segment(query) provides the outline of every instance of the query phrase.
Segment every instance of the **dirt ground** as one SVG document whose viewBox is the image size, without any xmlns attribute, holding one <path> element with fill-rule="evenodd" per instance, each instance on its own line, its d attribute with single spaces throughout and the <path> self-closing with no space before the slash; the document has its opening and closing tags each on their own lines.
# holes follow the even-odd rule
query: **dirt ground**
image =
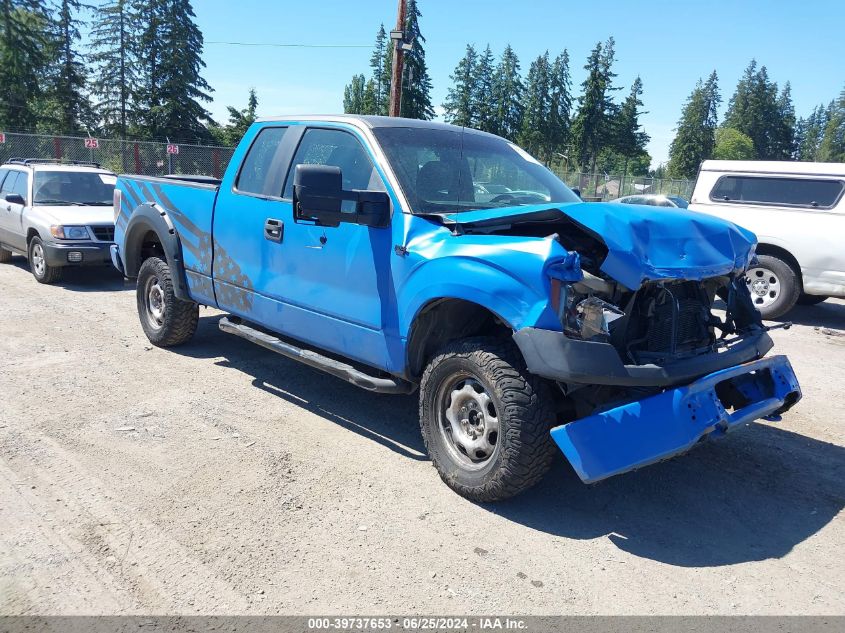
<svg viewBox="0 0 845 633">
<path fill-rule="evenodd" d="M 56 286 L 37 285 L 20 257 L 0 268 L 0 614 L 274 614 L 278 613 L 407 614 L 845 614 L 845 520 L 845 412 L 845 301 L 795 310 L 792 330 L 774 332 L 776 352 L 790 355 L 805 397 L 780 423 L 759 423 L 680 458 L 591 486 L 582 485 L 561 457 L 542 485 L 516 499 L 491 506 L 469 503 L 444 486 L 422 450 L 414 397 L 373 395 L 218 331 L 216 311 L 204 310 L 195 340 L 170 352 L 149 346 L 136 316 L 134 288 L 108 271 L 78 271 Z"/>
</svg>

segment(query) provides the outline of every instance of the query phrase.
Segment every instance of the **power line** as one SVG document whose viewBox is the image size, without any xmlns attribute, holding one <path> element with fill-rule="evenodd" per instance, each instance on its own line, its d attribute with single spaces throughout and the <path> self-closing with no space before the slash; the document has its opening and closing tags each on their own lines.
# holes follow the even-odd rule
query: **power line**
<svg viewBox="0 0 845 633">
<path fill-rule="evenodd" d="M 265 47 L 296 48 L 371 48 L 371 44 L 314 44 L 292 43 L 272 43 L 250 42 L 216 41 L 210 41 L 206 40 L 204 44 L 242 46 Z"/>
</svg>

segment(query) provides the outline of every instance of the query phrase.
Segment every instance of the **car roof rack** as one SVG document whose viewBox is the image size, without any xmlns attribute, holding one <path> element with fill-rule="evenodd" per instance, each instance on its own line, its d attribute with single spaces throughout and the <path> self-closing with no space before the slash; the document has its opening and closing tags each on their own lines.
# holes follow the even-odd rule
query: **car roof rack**
<svg viewBox="0 0 845 633">
<path fill-rule="evenodd" d="M 56 159 L 24 158 L 14 157 L 7 160 L 5 164 L 13 164 L 27 166 L 43 164 L 65 165 L 82 166 L 88 166 L 96 168 L 101 168 L 101 164 L 93 161 L 83 161 Z"/>
</svg>

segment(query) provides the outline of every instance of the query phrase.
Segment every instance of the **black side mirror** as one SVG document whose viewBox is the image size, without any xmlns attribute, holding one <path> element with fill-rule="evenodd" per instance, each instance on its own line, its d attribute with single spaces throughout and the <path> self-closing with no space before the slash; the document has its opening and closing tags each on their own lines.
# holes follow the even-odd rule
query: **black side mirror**
<svg viewBox="0 0 845 633">
<path fill-rule="evenodd" d="M 294 211 L 296 219 L 312 220 L 323 226 L 336 227 L 342 222 L 379 227 L 387 226 L 390 212 L 390 200 L 386 192 L 361 190 L 342 190 L 342 170 L 337 166 L 300 164 L 296 166 L 294 177 L 293 197 Z M 341 211 L 343 200 L 355 201 L 355 210 L 351 212 Z"/>
<path fill-rule="evenodd" d="M 5 196 L 5 201 L 12 204 L 16 204 L 24 206 L 26 205 L 26 201 L 24 199 L 20 194 L 16 193 L 10 193 Z"/>
</svg>

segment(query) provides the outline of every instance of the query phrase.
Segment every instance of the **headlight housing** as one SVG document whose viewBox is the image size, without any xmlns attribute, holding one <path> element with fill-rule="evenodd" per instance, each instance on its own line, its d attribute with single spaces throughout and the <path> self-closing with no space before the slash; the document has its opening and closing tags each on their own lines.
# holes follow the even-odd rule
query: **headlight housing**
<svg viewBox="0 0 845 633">
<path fill-rule="evenodd" d="M 86 226 L 74 225 L 54 225 L 50 227 L 51 235 L 56 238 L 70 240 L 90 240 L 91 238 L 90 234 Z"/>
</svg>

